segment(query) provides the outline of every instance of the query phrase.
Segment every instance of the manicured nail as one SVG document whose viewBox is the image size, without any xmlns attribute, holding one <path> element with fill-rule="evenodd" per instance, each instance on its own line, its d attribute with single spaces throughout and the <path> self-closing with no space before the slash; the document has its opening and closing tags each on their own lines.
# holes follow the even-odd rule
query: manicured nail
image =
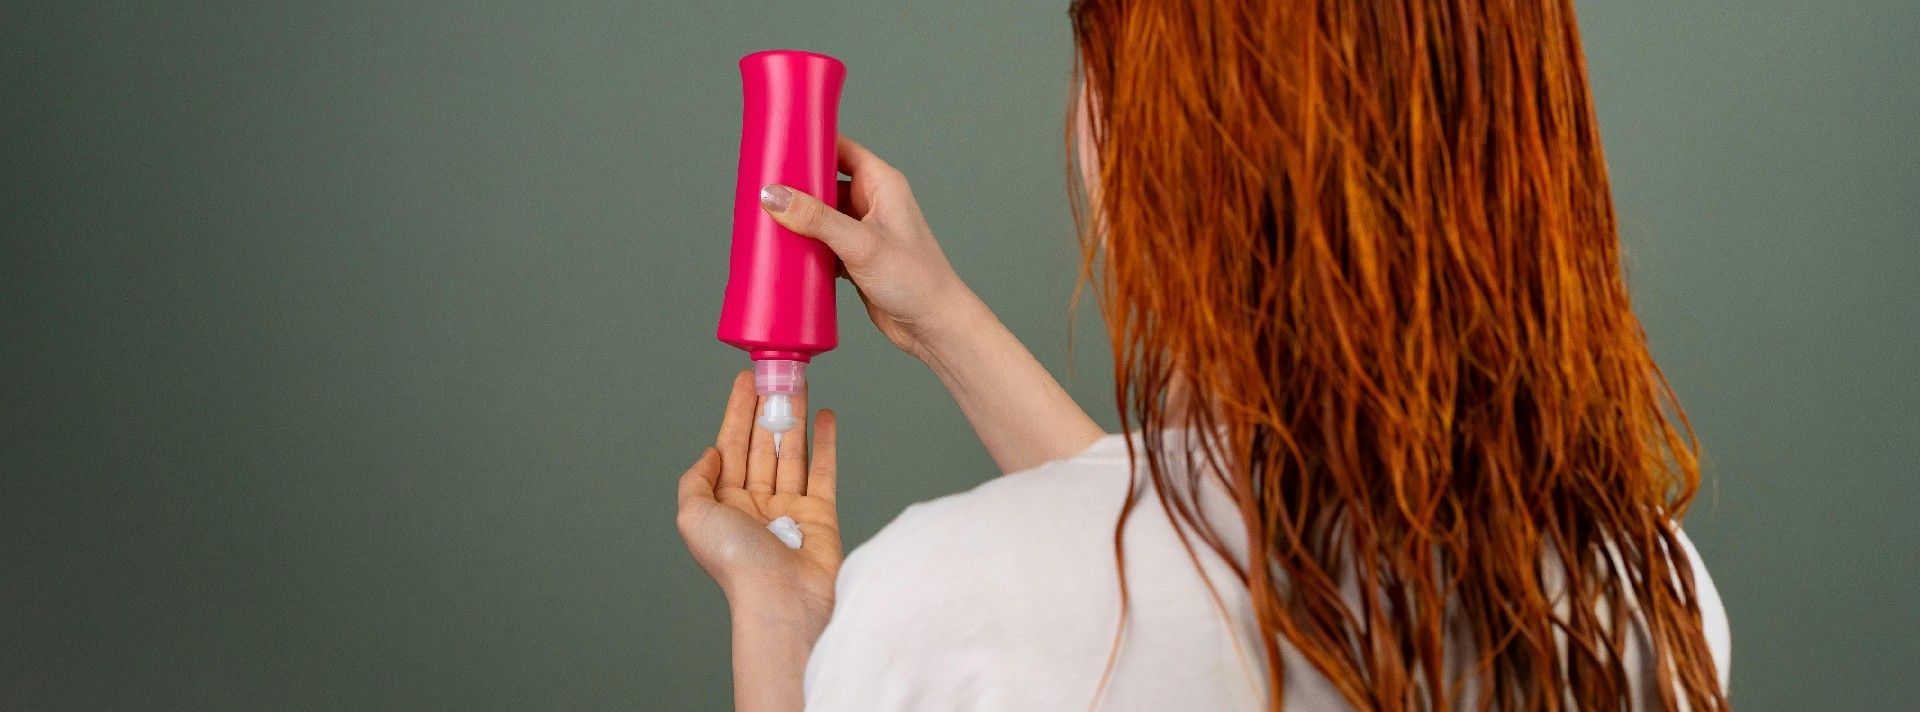
<svg viewBox="0 0 1920 712">
<path fill-rule="evenodd" d="M 783 212 L 788 208 L 792 198 L 792 190 L 780 184 L 772 184 L 763 187 L 760 194 L 761 201 L 766 208 L 776 213 Z"/>
</svg>

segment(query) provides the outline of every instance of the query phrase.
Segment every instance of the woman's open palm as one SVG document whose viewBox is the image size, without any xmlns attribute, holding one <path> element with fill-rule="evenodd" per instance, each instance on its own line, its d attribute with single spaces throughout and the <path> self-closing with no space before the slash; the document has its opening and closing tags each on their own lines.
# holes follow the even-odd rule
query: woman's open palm
<svg viewBox="0 0 1920 712">
<path fill-rule="evenodd" d="M 807 597 L 809 602 L 831 606 L 834 580 L 843 556 L 835 503 L 835 417 L 830 410 L 821 410 L 815 418 L 812 458 L 807 457 L 805 420 L 785 436 L 777 455 L 770 432 L 753 426 L 758 404 L 751 373 L 744 371 L 735 378 L 716 441 L 680 480 L 677 525 L 692 555 L 732 598 L 747 591 Z M 783 516 L 792 518 L 802 532 L 802 547 L 790 549 L 768 530 L 769 523 Z M 795 411 L 807 413 L 805 389 L 795 399 Z"/>
</svg>

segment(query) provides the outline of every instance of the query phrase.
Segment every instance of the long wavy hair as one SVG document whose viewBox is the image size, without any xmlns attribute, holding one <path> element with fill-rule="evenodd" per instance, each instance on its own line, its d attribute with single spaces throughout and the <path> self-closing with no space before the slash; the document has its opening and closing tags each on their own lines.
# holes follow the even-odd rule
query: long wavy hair
<svg viewBox="0 0 1920 712">
<path fill-rule="evenodd" d="M 1085 248 L 1083 279 L 1094 288 L 1111 332 L 1120 412 L 1127 429 L 1213 433 L 1194 448 L 1172 448 L 1149 436 L 1134 454 L 1178 528 L 1228 560 L 1254 603 L 1275 709 L 1282 709 L 1282 647 L 1292 648 L 1358 709 L 1619 709 L 1636 707 L 1627 652 L 1640 635 L 1658 699 L 1667 709 L 1726 710 L 1705 636 L 1690 566 L 1675 528 L 1699 485 L 1697 446 L 1630 308 L 1604 160 L 1571 0 L 1079 0 L 1072 5 L 1079 87 L 1091 95 L 1091 143 L 1075 146 L 1096 183 L 1076 186 Z M 1188 495 L 1199 477 L 1214 477 L 1232 493 L 1244 521 L 1250 565 L 1231 557 Z M 1446 664 L 1449 640 L 1469 640 L 1478 659 L 1458 670 Z"/>
</svg>

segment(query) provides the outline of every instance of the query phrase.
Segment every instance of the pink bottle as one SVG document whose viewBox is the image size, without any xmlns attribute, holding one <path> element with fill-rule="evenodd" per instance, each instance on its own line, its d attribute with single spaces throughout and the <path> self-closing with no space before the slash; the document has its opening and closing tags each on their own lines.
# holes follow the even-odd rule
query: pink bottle
<svg viewBox="0 0 1920 712">
<path fill-rule="evenodd" d="M 803 385 L 805 365 L 813 356 L 837 346 L 835 299 L 836 258 L 826 245 L 781 227 L 761 208 L 760 193 L 764 185 L 780 183 L 834 205 L 837 197 L 836 141 L 838 101 L 845 74 L 844 64 L 829 56 L 802 51 L 778 50 L 750 54 L 739 61 L 744 89 L 744 108 L 729 276 L 716 336 L 719 340 L 748 352 L 754 363 L 756 390 L 765 397 L 758 423 L 778 436 L 797 423 L 790 398 Z"/>
</svg>

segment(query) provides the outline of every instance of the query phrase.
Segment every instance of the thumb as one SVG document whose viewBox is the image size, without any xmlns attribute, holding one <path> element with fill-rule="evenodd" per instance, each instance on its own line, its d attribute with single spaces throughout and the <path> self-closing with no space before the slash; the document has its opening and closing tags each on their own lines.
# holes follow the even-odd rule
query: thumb
<svg viewBox="0 0 1920 712">
<path fill-rule="evenodd" d="M 862 263 L 873 247 L 877 237 L 870 226 L 838 211 L 812 196 L 784 185 L 773 184 L 764 187 L 761 192 L 762 206 L 777 222 L 796 233 L 822 241 L 844 262 L 856 264 Z"/>
<path fill-rule="evenodd" d="M 680 479 L 678 489 L 678 499 L 680 507 L 684 513 L 689 503 L 700 500 L 715 500 L 715 490 L 720 472 L 721 460 L 719 451 L 713 447 L 707 447 L 700 458 Z"/>
</svg>

